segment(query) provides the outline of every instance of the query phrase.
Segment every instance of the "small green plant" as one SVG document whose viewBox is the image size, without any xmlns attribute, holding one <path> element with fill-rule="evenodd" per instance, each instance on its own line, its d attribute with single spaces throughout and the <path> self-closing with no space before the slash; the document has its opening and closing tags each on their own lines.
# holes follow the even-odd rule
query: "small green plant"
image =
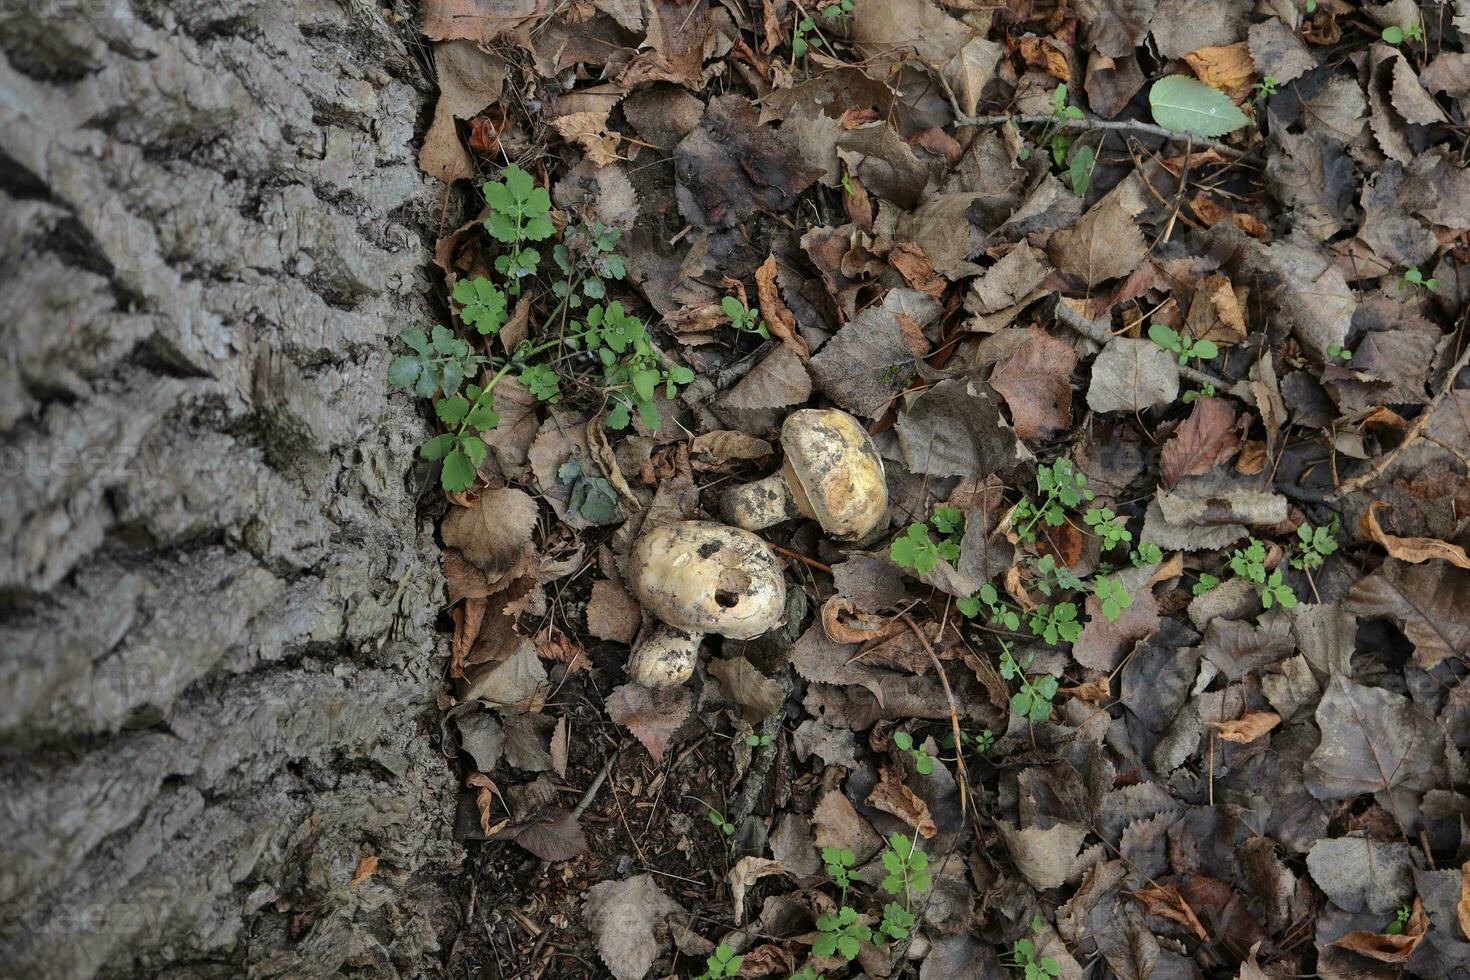
<svg viewBox="0 0 1470 980">
<path fill-rule="evenodd" d="M 1110 622 L 1116 622 L 1125 610 L 1132 606 L 1133 599 L 1122 583 L 1105 575 L 1097 575 L 1093 582 L 1093 590 L 1103 616 Z"/>
<path fill-rule="evenodd" d="M 710 823 L 720 830 L 722 834 L 728 837 L 734 834 L 735 828 L 733 824 L 716 808 L 705 803 L 708 810 L 707 817 Z"/>
<path fill-rule="evenodd" d="M 1423 41 L 1423 27 L 1417 23 L 1405 27 L 1391 25 L 1384 28 L 1381 34 L 1383 41 L 1391 45 L 1397 45 L 1401 43 L 1407 38 L 1416 41 Z"/>
<path fill-rule="evenodd" d="M 1029 936 L 1016 939 L 1009 954 L 1012 966 L 1023 971 L 1024 980 L 1055 980 L 1060 974 L 1060 964 L 1054 957 L 1038 957 L 1035 942 Z M 1038 914 L 1032 918 L 1030 931 L 1033 936 L 1039 934 L 1043 924 Z"/>
<path fill-rule="evenodd" d="M 552 293 L 573 309 L 580 308 L 583 300 L 600 301 L 606 298 L 608 280 L 624 280 L 626 273 L 624 262 L 615 250 L 621 234 L 620 229 L 604 227 L 600 222 L 589 225 L 570 226 L 560 242 L 552 250 L 553 259 L 564 278 L 552 284 Z"/>
<path fill-rule="evenodd" d="M 912 893 L 929 890 L 933 878 L 927 873 L 928 855 L 917 847 L 916 837 L 907 837 L 901 833 L 895 832 L 888 837 L 888 845 L 880 855 L 887 874 L 880 884 L 883 890 L 891 895 L 903 894 L 907 905 L 911 901 Z"/>
<path fill-rule="evenodd" d="M 859 922 L 856 910 L 844 904 L 836 913 L 825 914 L 817 918 L 816 924 L 819 934 L 812 947 L 814 954 L 824 957 L 839 955 L 849 962 L 857 957 L 861 942 L 872 940 L 872 930 L 865 924 Z"/>
<path fill-rule="evenodd" d="M 752 734 L 744 737 L 743 741 L 747 746 L 756 747 L 760 747 L 769 746 L 772 742 L 772 736 L 768 734 Z"/>
<path fill-rule="evenodd" d="M 722 980 L 737 977 L 744 957 L 736 954 L 732 948 L 722 943 L 716 949 L 706 960 L 707 970 L 693 980 Z"/>
<path fill-rule="evenodd" d="M 903 731 L 894 732 L 893 741 L 894 745 L 901 750 L 909 753 L 913 760 L 917 772 L 923 775 L 931 774 L 935 766 L 935 761 L 922 746 L 917 744 L 910 733 Z"/>
<path fill-rule="evenodd" d="M 450 296 L 460 306 L 459 317 L 465 324 L 473 327 L 482 335 L 496 334 L 505 323 L 507 311 L 507 295 L 488 279 L 481 277 L 470 279 L 461 279 L 456 282 Z"/>
<path fill-rule="evenodd" d="M 1384 930 L 1385 934 L 1396 935 L 1402 934 L 1412 914 L 1412 907 L 1406 903 L 1396 911 L 1393 919 L 1387 925 Z"/>
<path fill-rule="evenodd" d="M 1399 290 L 1402 291 L 1410 286 L 1417 286 L 1431 292 L 1437 291 L 1437 279 L 1433 277 L 1426 278 L 1417 267 L 1410 267 L 1399 280 Z"/>
<path fill-rule="evenodd" d="M 515 165 L 504 168 L 500 181 L 487 182 L 481 190 L 491 212 L 483 224 L 494 239 L 511 247 L 495 260 L 495 267 L 507 280 L 507 290 L 511 296 L 520 294 L 523 280 L 535 274 L 540 262 L 540 253 L 524 243 L 542 241 L 552 236 L 555 228 L 549 216 L 551 202 L 547 190 L 537 185 L 531 175 Z"/>
<path fill-rule="evenodd" d="M 1351 361 L 1353 356 L 1353 352 L 1336 344 L 1332 344 L 1326 348 L 1327 352 L 1330 357 L 1339 358 L 1346 362 Z"/>
<path fill-rule="evenodd" d="M 428 398 L 440 393 L 447 397 L 457 394 L 465 380 L 488 359 L 472 353 L 468 343 L 454 336 L 453 332 L 441 325 L 435 325 L 430 335 L 417 328 L 406 330 L 399 336 L 413 353 L 399 356 L 391 362 L 388 372 L 389 383 L 411 391 L 421 397 Z"/>
<path fill-rule="evenodd" d="M 748 308 L 735 296 L 725 296 L 721 303 L 722 310 L 730 318 L 731 324 L 738 332 L 753 334 L 769 341 L 771 335 L 767 325 L 761 318 L 758 306 Z"/>
<path fill-rule="evenodd" d="M 1252 99 L 1258 106 L 1277 93 L 1279 82 L 1273 75 L 1266 75 L 1252 86 Z"/>
<path fill-rule="evenodd" d="M 1316 527 L 1307 523 L 1302 524 L 1297 531 L 1301 550 L 1299 555 L 1291 559 L 1291 566 L 1301 570 L 1312 571 L 1322 568 L 1326 557 L 1336 552 L 1338 547 L 1337 535 L 1340 529 L 1340 519 L 1334 515 L 1328 524 Z"/>
<path fill-rule="evenodd" d="M 794 59 L 800 59 L 806 56 L 811 48 L 820 47 L 823 40 L 818 36 L 812 36 L 815 29 L 815 20 L 810 17 L 803 17 L 797 20 L 792 37 L 792 53 Z"/>
<path fill-rule="evenodd" d="M 1184 336 L 1162 323 L 1154 323 L 1149 328 L 1148 335 L 1157 345 L 1176 354 L 1180 366 L 1186 365 L 1193 358 L 1208 361 L 1219 355 L 1218 347 L 1213 340 L 1197 340 Z"/>
<path fill-rule="evenodd" d="M 1182 403 L 1187 404 L 1191 404 L 1199 397 L 1213 397 L 1217 394 L 1217 390 L 1213 384 L 1206 383 L 1197 390 L 1192 389 L 1184 392 L 1181 398 Z"/>
<path fill-rule="evenodd" d="M 913 522 L 904 533 L 890 543 L 890 558 L 901 567 L 911 569 L 921 575 L 930 572 L 940 558 L 952 562 L 958 559 L 960 554 L 960 540 L 963 528 L 963 514 L 956 508 L 940 507 L 935 510 L 928 524 Z M 931 524 L 938 535 L 937 541 L 930 538 L 929 528 Z"/>
<path fill-rule="evenodd" d="M 1033 633 L 1041 638 L 1049 645 L 1055 646 L 1060 642 L 1075 643 L 1083 630 L 1083 624 L 1077 620 L 1078 612 L 1076 605 L 1071 602 L 1062 602 L 1052 606 L 1043 603 L 1028 615 L 1028 623 Z"/>
<path fill-rule="evenodd" d="M 1132 533 L 1127 530 L 1124 520 L 1116 515 L 1110 508 L 1099 506 L 1092 506 L 1084 513 L 1084 522 L 1097 535 L 1102 538 L 1102 550 L 1109 550 L 1120 544 L 1132 542 Z"/>
<path fill-rule="evenodd" d="M 957 599 L 956 606 L 962 614 L 968 618 L 978 618 L 983 608 L 990 614 L 987 620 L 1013 632 L 1020 628 L 1019 610 L 1001 598 L 995 587 L 989 583 L 985 583 L 974 596 Z"/>
<path fill-rule="evenodd" d="M 1192 595 L 1196 597 L 1203 595 L 1217 587 L 1221 584 L 1222 580 L 1216 576 L 1208 573 L 1200 572 L 1198 579 L 1191 589 Z"/>
<path fill-rule="evenodd" d="M 1076 469 L 1070 459 L 1062 458 L 1052 464 L 1038 467 L 1037 480 L 1040 503 L 1023 498 L 1012 511 L 1011 516 L 1018 538 L 1027 542 L 1035 542 L 1034 528 L 1040 520 L 1053 527 L 1061 526 L 1066 520 L 1065 511 L 1092 500 L 1095 494 L 1087 488 L 1087 477 Z"/>
<path fill-rule="evenodd" d="M 959 734 L 959 742 L 957 743 L 953 732 L 946 732 L 942 742 L 944 748 L 953 751 L 958 743 L 962 751 L 972 751 L 983 755 L 994 745 L 995 737 L 993 731 L 987 728 L 982 730 L 978 733 L 972 733 L 961 730 Z M 952 759 L 947 761 L 956 761 Z"/>
<path fill-rule="evenodd" d="M 842 891 L 844 896 L 852 881 L 852 870 L 856 861 L 855 853 L 849 849 L 832 846 L 826 846 L 821 849 L 821 856 L 827 871 L 829 875 Z"/>
<path fill-rule="evenodd" d="M 821 12 L 823 17 L 830 19 L 851 13 L 854 7 L 854 0 L 839 0 L 839 2 L 832 3 L 822 8 Z"/>
<path fill-rule="evenodd" d="M 841 177 L 840 186 L 845 195 L 852 195 L 856 193 L 856 189 L 851 182 L 850 174 L 844 170 Z"/>
<path fill-rule="evenodd" d="M 1083 588 L 1083 581 L 1065 566 L 1058 563 L 1053 555 L 1048 554 L 1039 558 L 1034 567 L 1033 585 L 1044 595 L 1048 597 L 1052 596 L 1054 590 L 1079 590 Z"/>
<path fill-rule="evenodd" d="M 1052 708 L 1051 702 L 1058 688 L 1058 680 L 1047 673 L 1034 682 L 1026 677 L 1025 672 L 1034 659 L 1034 654 L 1028 654 L 1018 662 L 1003 641 L 1000 663 L 1000 673 L 1003 679 L 1019 681 L 1020 689 L 1011 697 L 1010 706 L 1013 712 L 1033 722 L 1046 721 L 1050 716 Z"/>
<path fill-rule="evenodd" d="M 674 399 L 679 386 L 694 381 L 694 373 L 689 367 L 675 364 L 656 351 L 641 320 L 625 311 L 620 302 L 615 301 L 605 306 L 597 303 L 588 310 L 584 324 L 574 320 L 564 343 L 573 350 L 584 348 L 600 360 L 604 371 L 603 386 L 612 407 L 605 420 L 607 427 L 620 431 L 630 425 L 632 412 L 636 410 L 646 427 L 657 430 L 661 423 L 655 395 L 661 388 L 666 399 Z"/>
<path fill-rule="evenodd" d="M 883 908 L 883 915 L 879 928 L 879 933 L 894 940 L 901 940 L 908 937 L 916 921 L 915 915 L 906 907 L 896 902 L 887 902 Z"/>
<path fill-rule="evenodd" d="M 1140 542 L 1137 548 L 1130 552 L 1130 560 L 1133 566 L 1137 568 L 1159 563 L 1163 560 L 1163 551 L 1159 546 L 1151 542 Z"/>
<path fill-rule="evenodd" d="M 1317 9 L 1317 0 L 1305 0 L 1304 10 L 1308 14 L 1314 14 Z"/>
<path fill-rule="evenodd" d="M 558 402 L 560 397 L 560 377 L 553 368 L 544 364 L 529 364 L 523 368 L 518 376 L 521 383 L 541 402 L 554 403 Z"/>
<path fill-rule="evenodd" d="M 1246 548 L 1234 550 L 1229 562 L 1231 570 L 1239 577 L 1258 588 L 1264 608 L 1269 609 L 1278 603 L 1284 608 L 1293 608 L 1297 601 L 1293 588 L 1283 583 L 1283 572 L 1279 567 L 1268 574 L 1264 566 L 1266 554 L 1265 545 L 1257 539 L 1249 538 Z"/>
<path fill-rule="evenodd" d="M 574 456 L 561 465 L 556 475 L 559 485 L 571 488 L 567 505 L 569 511 L 596 525 L 603 526 L 617 522 L 620 518 L 617 491 L 605 477 L 585 470 L 580 459 Z"/>
<path fill-rule="evenodd" d="M 791 975 L 787 980 L 824 980 L 823 975 L 817 973 L 814 967 L 810 964 L 806 964 L 799 970 Z"/>
</svg>

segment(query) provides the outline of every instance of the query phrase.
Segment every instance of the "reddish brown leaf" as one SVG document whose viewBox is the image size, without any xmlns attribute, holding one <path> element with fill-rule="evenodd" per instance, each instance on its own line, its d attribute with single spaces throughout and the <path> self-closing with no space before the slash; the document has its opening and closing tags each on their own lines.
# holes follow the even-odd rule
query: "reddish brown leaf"
<svg viewBox="0 0 1470 980">
<path fill-rule="evenodd" d="M 350 881 L 348 886 L 355 886 L 372 875 L 376 870 L 379 864 L 379 857 L 375 855 L 368 855 L 361 858 Z"/>
<path fill-rule="evenodd" d="M 885 765 L 881 768 L 879 781 L 870 794 L 866 802 L 877 809 L 897 817 L 915 829 L 922 838 L 929 839 L 935 836 L 938 830 L 927 805 L 902 782 L 901 772 L 895 767 Z"/>
<path fill-rule="evenodd" d="M 1077 362 L 1077 354 L 1070 345 L 1031 327 L 1024 342 L 994 370 L 990 383 L 1003 397 L 1011 411 L 1017 435 L 1023 439 L 1044 438 L 1064 429 L 1071 421 L 1071 374 Z"/>
<path fill-rule="evenodd" d="M 760 310 L 770 332 L 784 343 L 792 348 L 804 361 L 810 359 L 810 348 L 806 341 L 796 330 L 796 319 L 781 297 L 777 285 L 778 272 L 775 258 L 772 254 L 757 270 L 755 276 Z"/>
<path fill-rule="evenodd" d="M 638 604 L 621 585 L 611 580 L 598 580 L 593 586 L 586 609 L 587 627 L 589 632 L 602 639 L 623 643 L 631 643 L 637 633 L 641 623 L 641 611 Z"/>
<path fill-rule="evenodd" d="M 1382 962 L 1399 963 L 1408 959 L 1425 935 L 1428 928 L 1428 918 L 1419 897 L 1414 897 L 1413 911 L 1402 932 L 1397 934 L 1377 933 L 1365 930 L 1356 930 L 1341 937 L 1332 944 Z"/>
<path fill-rule="evenodd" d="M 1235 414 L 1233 407 L 1224 398 L 1198 398 L 1191 414 L 1178 428 L 1163 449 L 1161 463 L 1163 486 L 1172 487 L 1184 476 L 1208 473 L 1233 456 L 1239 447 L 1240 441 L 1234 432 Z"/>
<path fill-rule="evenodd" d="M 1133 894 L 1144 903 L 1150 914 L 1166 918 L 1179 923 L 1190 929 L 1201 940 L 1208 940 L 1208 935 L 1194 911 L 1174 884 L 1166 884 L 1147 887 Z"/>
</svg>

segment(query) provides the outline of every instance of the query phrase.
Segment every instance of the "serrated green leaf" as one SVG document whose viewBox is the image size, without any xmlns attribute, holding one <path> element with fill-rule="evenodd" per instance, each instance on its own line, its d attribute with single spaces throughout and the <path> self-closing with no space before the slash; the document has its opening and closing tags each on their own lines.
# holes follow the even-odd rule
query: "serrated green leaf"
<svg viewBox="0 0 1470 980">
<path fill-rule="evenodd" d="M 1159 125 L 1174 132 L 1190 132 L 1207 137 L 1219 137 L 1248 124 L 1249 119 L 1224 93 L 1197 80 L 1181 75 L 1172 75 L 1156 81 L 1150 90 L 1149 97 L 1154 120 Z"/>
<path fill-rule="evenodd" d="M 389 383 L 398 388 L 412 389 L 419 377 L 421 366 L 419 361 L 413 357 L 405 355 L 396 358 L 391 362 L 388 372 Z"/>
<path fill-rule="evenodd" d="M 459 447 L 445 455 L 441 475 L 441 484 L 444 489 L 451 492 L 464 491 L 474 484 L 476 473 L 476 467 Z"/>
<path fill-rule="evenodd" d="M 441 400 L 435 404 L 435 412 L 440 421 L 447 425 L 456 425 L 465 417 L 470 407 L 469 399 L 456 395 Z"/>
<path fill-rule="evenodd" d="M 432 461 L 442 459 L 454 445 L 456 439 L 452 433 L 444 433 L 433 438 L 424 443 L 420 449 L 420 454 L 424 459 Z"/>
</svg>

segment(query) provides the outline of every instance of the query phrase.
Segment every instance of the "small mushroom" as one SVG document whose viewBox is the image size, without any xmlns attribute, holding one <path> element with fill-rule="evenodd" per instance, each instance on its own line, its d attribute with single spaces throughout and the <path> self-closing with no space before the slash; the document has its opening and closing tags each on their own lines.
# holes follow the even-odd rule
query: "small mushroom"
<svg viewBox="0 0 1470 980">
<path fill-rule="evenodd" d="M 826 532 L 839 540 L 861 540 L 879 524 L 887 509 L 887 492 L 883 462 L 870 436 L 855 417 L 836 409 L 802 409 L 789 414 L 781 429 L 781 443 L 785 458 L 781 469 L 767 478 L 727 490 L 722 500 L 722 510 L 729 523 L 752 531 L 800 516 L 817 520 Z"/>
<path fill-rule="evenodd" d="M 658 527 L 644 533 L 631 547 L 626 574 L 634 596 L 658 622 L 644 632 L 629 659 L 627 670 L 631 680 L 651 688 L 678 685 L 691 677 L 701 641 L 708 632 L 736 639 L 754 638 L 780 624 L 786 603 L 783 568 L 768 545 L 752 533 L 712 522 L 690 521 Z"/>
</svg>

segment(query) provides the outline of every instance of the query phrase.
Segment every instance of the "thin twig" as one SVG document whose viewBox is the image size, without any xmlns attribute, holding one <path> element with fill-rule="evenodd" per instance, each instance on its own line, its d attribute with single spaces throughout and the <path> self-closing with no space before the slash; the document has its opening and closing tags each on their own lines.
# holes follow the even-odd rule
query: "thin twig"
<svg viewBox="0 0 1470 980">
<path fill-rule="evenodd" d="M 960 794 L 960 805 L 962 812 L 966 804 L 968 782 L 965 764 L 963 758 L 963 744 L 956 702 L 943 667 L 928 638 L 908 614 L 904 613 L 899 617 L 917 636 L 938 673 L 949 708 L 952 731 L 956 747 L 956 764 L 959 778 L 957 781 Z"/>
<path fill-rule="evenodd" d="M 1103 347 L 1115 338 L 1101 321 L 1090 321 L 1066 303 L 1058 299 L 1054 306 L 1056 319 L 1069 328 Z M 1215 386 L 1217 390 L 1224 391 L 1233 388 L 1233 383 L 1183 364 L 1178 369 L 1181 375 L 1199 384 Z"/>
<path fill-rule="evenodd" d="M 1058 120 L 1054 115 L 993 115 L 988 116 L 956 118 L 956 126 L 993 126 L 1014 123 L 1020 125 L 1037 125 L 1048 124 L 1057 129 L 1068 130 L 1110 131 L 1149 135 L 1171 140 L 1191 139 L 1202 145 L 1234 160 L 1241 160 L 1255 155 L 1256 149 L 1241 150 L 1220 142 L 1196 136 L 1187 132 L 1176 132 L 1154 124 L 1131 120 L 1112 120 L 1088 118 Z"/>
<path fill-rule="evenodd" d="M 1382 456 L 1370 470 L 1347 481 L 1329 496 L 1329 500 L 1337 500 L 1348 494 L 1366 487 L 1382 476 L 1403 450 L 1418 438 L 1421 432 L 1440 404 L 1454 387 L 1456 378 L 1470 361 L 1470 343 L 1449 371 L 1444 385 L 1407 430 L 1403 439 L 1394 449 Z"/>
</svg>

